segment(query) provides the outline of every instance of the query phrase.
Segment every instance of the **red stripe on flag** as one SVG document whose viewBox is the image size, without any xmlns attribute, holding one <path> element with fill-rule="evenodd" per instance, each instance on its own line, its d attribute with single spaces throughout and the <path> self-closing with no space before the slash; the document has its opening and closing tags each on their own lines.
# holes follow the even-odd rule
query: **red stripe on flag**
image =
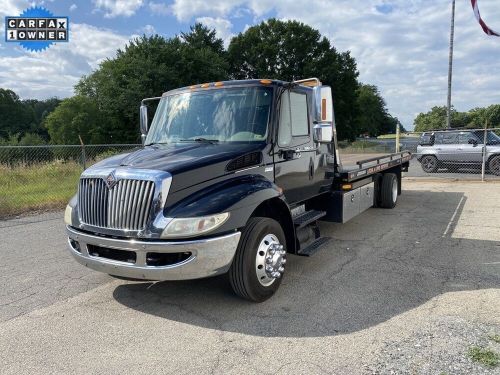
<svg viewBox="0 0 500 375">
<path fill-rule="evenodd" d="M 476 18 L 481 27 L 486 34 L 492 36 L 499 36 L 500 38 L 500 34 L 490 29 L 482 19 L 480 15 L 479 8 L 477 2 L 477 0 L 471 0 L 471 4 Z"/>
</svg>

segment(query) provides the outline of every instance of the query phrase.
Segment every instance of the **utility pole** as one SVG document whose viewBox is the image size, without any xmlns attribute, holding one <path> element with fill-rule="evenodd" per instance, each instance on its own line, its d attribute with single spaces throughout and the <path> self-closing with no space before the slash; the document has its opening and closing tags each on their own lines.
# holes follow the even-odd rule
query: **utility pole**
<svg viewBox="0 0 500 375">
<path fill-rule="evenodd" d="M 454 36 L 454 32 L 455 10 L 455 0 L 452 0 L 452 9 L 451 22 L 450 35 L 449 56 L 448 79 L 448 86 L 447 109 L 447 129 L 451 129 L 451 99 L 452 77 L 453 58 Z"/>
</svg>

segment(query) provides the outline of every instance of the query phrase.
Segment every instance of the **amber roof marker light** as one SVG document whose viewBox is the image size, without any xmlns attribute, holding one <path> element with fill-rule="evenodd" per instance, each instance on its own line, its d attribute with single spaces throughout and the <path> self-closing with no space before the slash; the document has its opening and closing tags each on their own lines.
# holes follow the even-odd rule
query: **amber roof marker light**
<svg viewBox="0 0 500 375">
<path fill-rule="evenodd" d="M 216 87 L 220 87 L 224 85 L 224 83 L 222 82 L 215 82 L 214 85 Z"/>
<path fill-rule="evenodd" d="M 261 78 L 260 83 L 263 84 L 267 85 L 272 83 L 272 80 L 266 79 L 262 79 Z"/>
</svg>

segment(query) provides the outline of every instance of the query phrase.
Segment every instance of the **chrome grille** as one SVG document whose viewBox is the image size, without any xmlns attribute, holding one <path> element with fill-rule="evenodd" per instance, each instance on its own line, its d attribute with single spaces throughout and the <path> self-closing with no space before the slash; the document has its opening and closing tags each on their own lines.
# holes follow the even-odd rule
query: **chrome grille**
<svg viewBox="0 0 500 375">
<path fill-rule="evenodd" d="M 154 195 L 155 186 L 154 181 L 125 179 L 120 180 L 109 190 L 103 178 L 81 178 L 79 186 L 78 196 L 80 220 L 85 224 L 113 229 L 130 230 L 141 230 L 145 228 L 148 218 Z"/>
</svg>

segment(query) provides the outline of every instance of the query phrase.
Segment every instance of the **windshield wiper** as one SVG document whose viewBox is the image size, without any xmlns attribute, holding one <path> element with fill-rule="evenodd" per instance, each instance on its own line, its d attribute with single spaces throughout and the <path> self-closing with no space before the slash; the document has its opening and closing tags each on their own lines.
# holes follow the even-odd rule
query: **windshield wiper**
<svg viewBox="0 0 500 375">
<path fill-rule="evenodd" d="M 169 144 L 166 142 L 150 142 L 152 143 L 145 144 L 145 146 L 158 145 Z"/>
<path fill-rule="evenodd" d="M 199 138 L 189 139 L 182 139 L 178 141 L 183 142 L 191 142 L 208 143 L 217 143 L 220 141 L 216 139 L 208 139 L 200 137 Z"/>
</svg>

